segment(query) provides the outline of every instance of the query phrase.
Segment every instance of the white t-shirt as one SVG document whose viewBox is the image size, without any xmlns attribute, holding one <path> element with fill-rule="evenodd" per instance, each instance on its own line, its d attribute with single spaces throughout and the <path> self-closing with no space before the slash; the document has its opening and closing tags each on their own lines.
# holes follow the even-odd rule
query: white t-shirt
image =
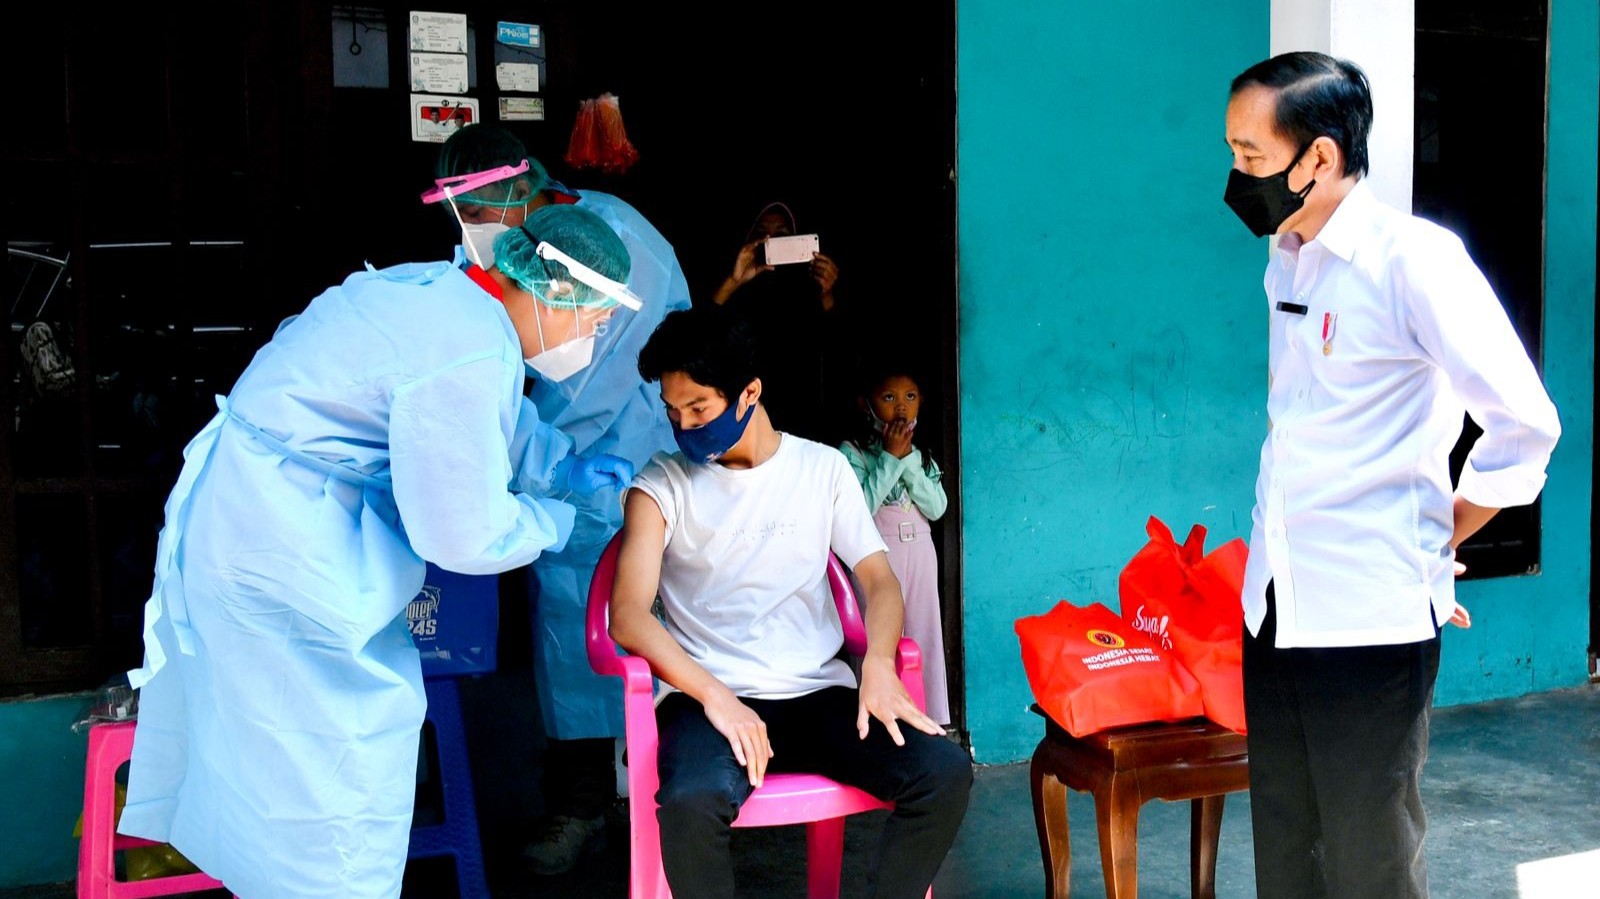
<svg viewBox="0 0 1600 899">
<path fill-rule="evenodd" d="M 850 667 L 837 657 L 844 639 L 825 573 L 830 550 L 851 568 L 870 555 L 886 551 L 850 465 L 838 450 L 785 433 L 774 456 L 754 468 L 739 470 L 687 461 L 681 453 L 657 453 L 632 485 L 657 501 L 666 522 L 666 544 L 659 587 L 667 628 L 689 656 L 740 697 L 768 699 L 794 698 L 834 685 L 856 686 Z"/>
</svg>

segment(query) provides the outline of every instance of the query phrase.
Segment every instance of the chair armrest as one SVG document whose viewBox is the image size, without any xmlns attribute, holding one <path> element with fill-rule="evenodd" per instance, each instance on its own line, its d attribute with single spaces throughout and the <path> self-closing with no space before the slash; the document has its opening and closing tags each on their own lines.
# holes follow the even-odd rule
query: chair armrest
<svg viewBox="0 0 1600 899">
<path fill-rule="evenodd" d="M 925 691 L 922 670 L 922 655 L 919 647 L 914 640 L 908 637 L 902 637 L 898 645 L 896 657 L 896 673 L 920 711 L 926 712 Z"/>
<path fill-rule="evenodd" d="M 658 786 L 657 753 L 659 737 L 655 712 L 653 675 L 647 660 L 636 656 L 622 656 L 617 659 L 622 672 L 624 691 L 625 744 L 627 755 L 627 779 L 629 794 L 633 798 L 635 814 L 642 810 L 653 817 Z"/>
<path fill-rule="evenodd" d="M 637 696 L 643 696 L 653 707 L 654 697 L 654 677 L 648 662 L 643 658 L 635 656 L 619 656 L 617 659 L 619 671 L 615 673 L 622 678 L 625 700 Z"/>
</svg>

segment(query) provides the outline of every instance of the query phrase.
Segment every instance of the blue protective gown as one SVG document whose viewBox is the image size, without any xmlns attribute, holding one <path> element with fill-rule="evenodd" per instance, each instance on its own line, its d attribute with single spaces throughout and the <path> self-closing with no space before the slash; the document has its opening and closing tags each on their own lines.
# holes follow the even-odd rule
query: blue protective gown
<svg viewBox="0 0 1600 899">
<path fill-rule="evenodd" d="M 556 190 L 578 197 L 577 205 L 600 216 L 620 236 L 632 257 L 628 287 L 644 301 L 640 312 L 618 311 L 604 336 L 598 338 L 591 366 L 559 384 L 536 380 L 530 395 L 548 421 L 575 440 L 578 454 L 607 453 L 627 458 L 639 469 L 658 451 L 676 449 L 670 426 L 661 403 L 658 385 L 645 385 L 636 369 L 639 351 L 667 313 L 690 307 L 689 287 L 671 245 L 640 212 L 615 196 L 595 191 L 572 191 L 556 184 Z M 537 595 L 533 610 L 535 634 L 535 677 L 546 734 L 558 739 L 613 737 L 623 734 L 620 681 L 592 674 L 585 650 L 584 610 L 595 564 L 606 543 L 621 526 L 622 510 L 616 496 L 608 492 L 585 499 L 572 498 L 579 511 L 571 540 L 563 552 L 543 554 L 533 565 Z"/>
<path fill-rule="evenodd" d="M 407 850 L 425 700 L 419 662 L 403 613 L 423 582 L 425 558 L 447 569 L 480 575 L 512 569 L 566 542 L 575 511 L 565 503 L 512 490 L 544 492 L 572 441 L 542 423 L 522 392 L 524 372 L 520 343 L 503 307 L 447 262 L 357 273 L 319 296 L 259 351 L 215 417 L 186 448 L 184 469 L 166 505 L 152 597 L 146 607 L 146 666 L 129 676 L 143 691 L 122 832 L 170 843 L 242 897 L 398 897 Z"/>
</svg>

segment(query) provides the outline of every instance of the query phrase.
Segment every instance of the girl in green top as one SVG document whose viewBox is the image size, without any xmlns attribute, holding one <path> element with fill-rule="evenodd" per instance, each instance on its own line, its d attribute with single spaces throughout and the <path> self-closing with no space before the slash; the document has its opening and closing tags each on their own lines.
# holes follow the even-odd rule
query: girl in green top
<svg viewBox="0 0 1600 899">
<path fill-rule="evenodd" d="M 867 380 L 867 391 L 857 399 L 867 425 L 859 439 L 843 443 L 840 448 L 856 472 L 880 533 L 888 547 L 890 565 L 901 584 L 905 602 L 905 634 L 917 642 L 922 652 L 927 715 L 942 726 L 950 721 L 938 578 L 938 562 L 928 523 L 943 516 L 947 503 L 938 465 L 912 444 L 922 394 L 915 380 L 900 368 L 886 368 Z"/>
</svg>

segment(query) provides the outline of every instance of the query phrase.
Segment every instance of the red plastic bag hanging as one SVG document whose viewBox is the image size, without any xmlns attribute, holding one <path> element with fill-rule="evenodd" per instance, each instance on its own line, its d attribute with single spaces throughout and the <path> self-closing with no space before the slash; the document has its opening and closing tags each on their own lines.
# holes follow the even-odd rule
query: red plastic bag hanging
<svg viewBox="0 0 1600 899">
<path fill-rule="evenodd" d="M 1204 713 L 1197 682 L 1173 657 L 1102 604 L 1079 608 L 1064 600 L 1045 615 L 1020 618 L 1014 623 L 1021 645 L 1023 664 L 1035 698 L 1044 712 L 1074 736 L 1083 736 L 1108 728 L 1153 721 L 1171 721 L 1197 717 Z"/>
<path fill-rule="evenodd" d="M 596 108 L 597 100 L 582 100 L 573 128 L 565 161 L 574 169 L 598 167 L 598 121 Z"/>
<path fill-rule="evenodd" d="M 616 96 L 606 92 L 598 99 L 596 109 L 599 134 L 599 148 L 600 166 L 603 171 L 614 174 L 624 173 L 639 160 L 639 153 L 628 139 L 620 111 L 620 102 Z"/>
<path fill-rule="evenodd" d="M 1204 551 L 1206 528 L 1195 524 L 1184 543 L 1178 545 L 1169 527 L 1153 516 L 1146 525 L 1150 541 L 1125 566 L 1118 581 L 1123 618 L 1173 654 L 1199 683 L 1206 717 L 1241 734 L 1246 732 L 1242 678 L 1243 611 L 1240 599 L 1248 550 L 1244 540 L 1234 539 L 1207 555 Z"/>
<path fill-rule="evenodd" d="M 575 169 L 596 168 L 610 174 L 623 174 L 639 160 L 639 153 L 628 139 L 620 111 L 620 102 L 614 94 L 606 93 L 595 99 L 582 101 L 569 144 L 566 162 Z"/>
</svg>

